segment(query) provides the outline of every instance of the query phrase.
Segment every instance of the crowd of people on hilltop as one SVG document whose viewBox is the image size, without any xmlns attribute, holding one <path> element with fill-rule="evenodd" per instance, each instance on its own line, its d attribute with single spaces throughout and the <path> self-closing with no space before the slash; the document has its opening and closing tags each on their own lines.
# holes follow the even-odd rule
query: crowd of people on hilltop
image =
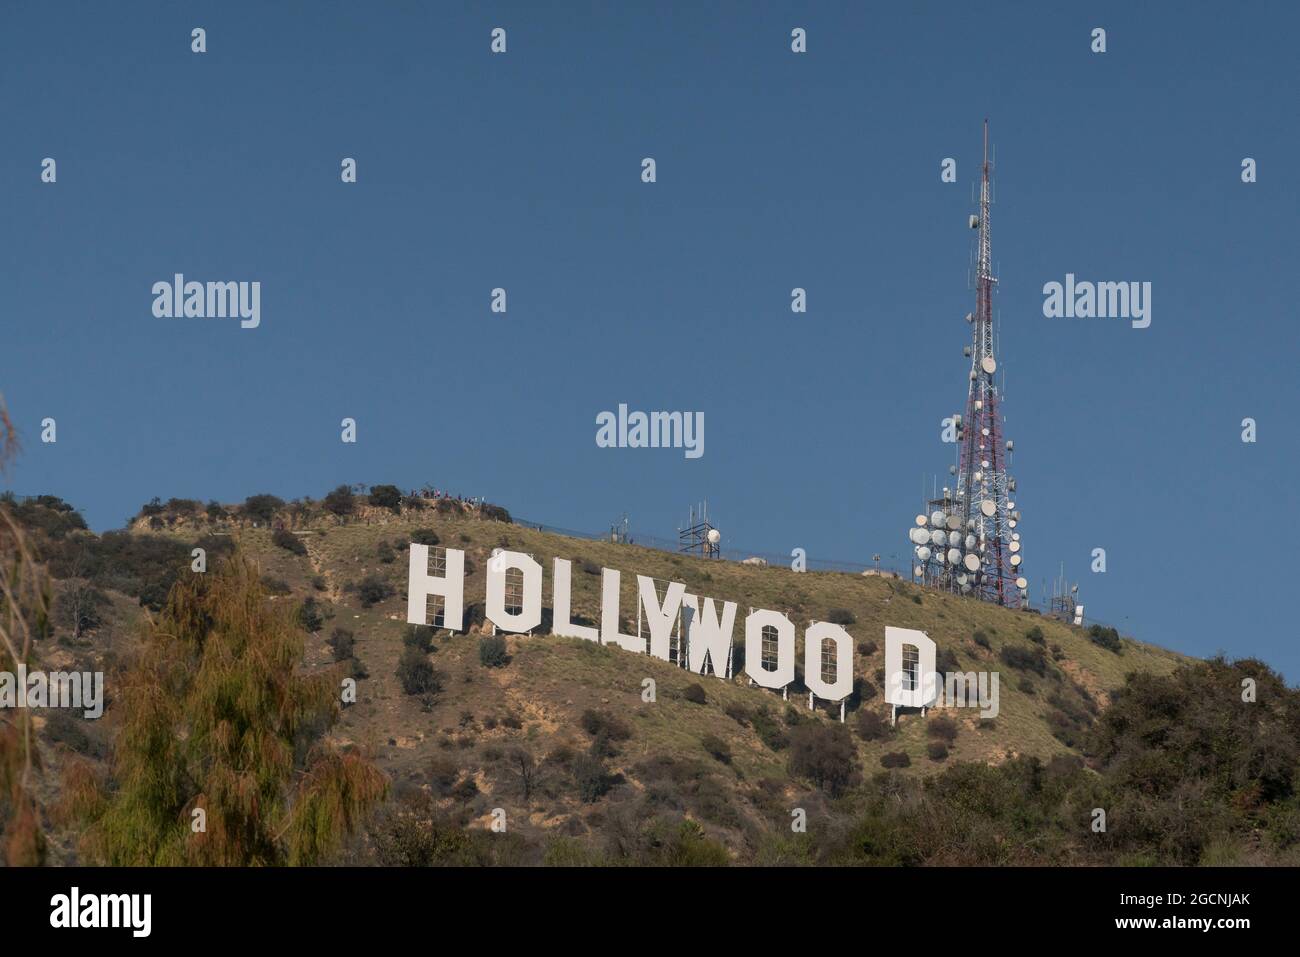
<svg viewBox="0 0 1300 957">
<path fill-rule="evenodd" d="M 483 496 L 468 497 L 458 494 L 454 494 L 449 491 L 439 489 L 426 485 L 422 489 L 410 492 L 410 497 L 431 500 L 444 500 L 453 501 L 473 507 L 480 507 L 485 501 Z"/>
</svg>

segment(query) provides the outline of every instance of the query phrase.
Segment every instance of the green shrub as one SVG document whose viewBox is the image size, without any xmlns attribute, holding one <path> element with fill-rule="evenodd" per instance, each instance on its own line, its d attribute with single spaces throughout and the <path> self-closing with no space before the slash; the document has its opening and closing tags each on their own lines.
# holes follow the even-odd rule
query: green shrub
<svg viewBox="0 0 1300 957">
<path fill-rule="evenodd" d="M 404 631 L 402 640 L 404 647 L 414 647 L 422 653 L 427 654 L 433 651 L 434 630 L 430 626 L 420 625 L 408 625 Z"/>
<path fill-rule="evenodd" d="M 616 716 L 603 712 L 588 709 L 581 714 L 580 723 L 584 730 L 594 736 L 604 733 L 610 740 L 619 741 L 631 738 L 632 730 L 628 724 Z"/>
<path fill-rule="evenodd" d="M 481 664 L 486 667 L 501 667 L 508 663 L 509 658 L 505 638 L 499 635 L 481 637 L 478 644 L 479 659 Z"/>
<path fill-rule="evenodd" d="M 404 692 L 409 695 L 435 696 L 443 689 L 443 676 L 434 668 L 425 655 L 415 648 L 407 647 L 400 658 L 396 673 Z"/>
<path fill-rule="evenodd" d="M 706 704 L 708 699 L 704 689 L 699 683 L 691 683 L 684 688 L 681 694 L 682 698 L 689 702 L 701 705 Z"/>
<path fill-rule="evenodd" d="M 976 645 L 987 650 L 991 650 L 991 644 L 987 635 L 982 630 L 978 630 L 973 633 L 972 639 Z"/>
<path fill-rule="evenodd" d="M 851 625 L 856 623 L 856 618 L 850 610 L 842 608 L 832 608 L 827 612 L 826 621 L 833 624 L 842 625 Z"/>
<path fill-rule="evenodd" d="M 272 535 L 272 543 L 296 555 L 303 556 L 307 555 L 307 548 L 298 536 L 285 529 L 276 529 Z"/>
<path fill-rule="evenodd" d="M 930 742 L 927 746 L 927 754 L 930 759 L 937 762 L 945 760 L 949 755 L 949 747 L 942 741 L 936 740 Z"/>
<path fill-rule="evenodd" d="M 369 608 L 391 597 L 395 592 L 392 586 L 386 581 L 376 575 L 371 574 L 358 583 L 357 588 L 358 597 L 363 608 Z"/>
<path fill-rule="evenodd" d="M 353 632 L 347 629 L 334 628 L 328 641 L 335 662 L 345 661 L 353 657 L 355 650 L 355 640 Z"/>
<path fill-rule="evenodd" d="M 587 754 L 581 754 L 574 758 L 571 768 L 575 783 L 581 800 L 586 803 L 593 803 L 607 793 L 612 787 L 615 780 L 600 759 Z"/>
<path fill-rule="evenodd" d="M 1026 632 L 1025 637 L 1028 641 L 1044 647 L 1046 643 L 1044 634 L 1040 626 L 1035 624 Z"/>
<path fill-rule="evenodd" d="M 1035 673 L 1042 677 L 1046 676 L 1047 668 L 1044 650 L 1040 647 L 1009 644 L 1002 648 L 999 656 L 1001 661 L 1010 667 Z"/>
<path fill-rule="evenodd" d="M 436 546 L 440 544 L 440 538 L 434 530 L 426 528 L 421 528 L 413 531 L 410 536 L 410 540 L 412 543 L 430 546 Z"/>
<path fill-rule="evenodd" d="M 308 632 L 315 633 L 319 631 L 330 613 L 329 609 L 325 608 L 314 596 L 308 596 L 299 607 L 297 616 L 299 624 Z"/>
<path fill-rule="evenodd" d="M 892 734 L 893 729 L 888 721 L 873 711 L 863 708 L 858 711 L 855 726 L 860 737 L 866 741 L 875 741 L 884 739 Z"/>
<path fill-rule="evenodd" d="M 701 745 L 706 752 L 716 760 L 724 764 L 730 764 L 732 760 L 732 753 L 727 743 L 717 736 L 710 734 L 706 734 L 701 739 Z"/>
<path fill-rule="evenodd" d="M 785 749 L 789 743 L 789 735 L 765 708 L 754 713 L 751 718 L 752 725 L 756 733 L 764 745 L 773 751 L 779 751 Z"/>
<path fill-rule="evenodd" d="M 957 723 L 953 718 L 942 715 L 930 717 L 926 725 L 926 732 L 928 736 L 942 741 L 950 745 L 957 738 L 959 730 Z"/>
<path fill-rule="evenodd" d="M 910 767 L 911 763 L 910 757 L 904 752 L 889 752 L 881 756 L 880 763 L 883 767 L 890 769 Z"/>
<path fill-rule="evenodd" d="M 1116 654 L 1120 653 L 1122 649 L 1121 639 L 1116 629 L 1109 627 L 1104 627 L 1098 624 L 1094 624 L 1089 628 L 1088 635 L 1090 640 L 1101 647 Z"/>
</svg>

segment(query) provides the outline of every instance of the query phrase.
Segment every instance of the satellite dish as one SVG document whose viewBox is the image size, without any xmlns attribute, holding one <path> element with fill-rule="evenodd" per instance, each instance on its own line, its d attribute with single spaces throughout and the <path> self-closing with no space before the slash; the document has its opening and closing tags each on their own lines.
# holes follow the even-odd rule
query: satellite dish
<svg viewBox="0 0 1300 957">
<path fill-rule="evenodd" d="M 980 223 L 979 216 L 972 214 L 969 217 L 969 226 L 971 229 L 975 229 L 979 227 Z"/>
<path fill-rule="evenodd" d="M 996 369 L 996 360 L 991 356 L 986 356 L 981 359 L 981 367 L 985 373 L 992 375 Z"/>
<path fill-rule="evenodd" d="M 983 476 L 981 471 L 976 471 L 973 476 L 974 481 L 982 481 Z"/>
<path fill-rule="evenodd" d="M 975 549 L 976 539 L 974 535 L 967 534 L 965 541 L 965 547 L 969 550 Z"/>
<path fill-rule="evenodd" d="M 942 548 L 946 541 L 946 535 L 942 530 L 936 529 L 930 535 L 930 542 L 938 547 Z"/>
<path fill-rule="evenodd" d="M 1027 579 L 1023 577 L 1018 577 L 1015 582 L 1016 586 L 1023 591 L 1027 589 L 1028 584 Z"/>
<path fill-rule="evenodd" d="M 928 546 L 921 545 L 916 548 L 916 556 L 923 562 L 928 561 L 931 555 L 931 551 Z"/>
<path fill-rule="evenodd" d="M 946 516 L 942 511 L 937 510 L 930 515 L 930 524 L 937 527 L 944 525 Z"/>
<path fill-rule="evenodd" d="M 921 577 L 923 574 L 923 568 L 917 565 L 914 569 L 914 577 Z"/>
<path fill-rule="evenodd" d="M 961 561 L 962 557 L 960 551 L 955 548 L 950 548 L 947 553 L 947 560 L 949 564 L 956 565 Z"/>
<path fill-rule="evenodd" d="M 962 539 L 960 532 L 956 531 L 951 531 L 948 536 L 948 541 L 951 546 L 956 547 L 960 546 Z"/>
<path fill-rule="evenodd" d="M 990 431 L 988 428 L 984 428 L 983 430 L 982 428 L 982 435 L 986 437 L 990 435 Z"/>
<path fill-rule="evenodd" d="M 980 562 L 978 556 L 971 554 L 967 554 L 964 559 L 964 564 L 967 569 L 972 572 L 979 570 Z"/>
<path fill-rule="evenodd" d="M 983 408 L 983 404 L 982 400 L 976 400 L 975 407 L 977 410 L 981 410 Z"/>
<path fill-rule="evenodd" d="M 961 525 L 961 517 L 955 514 L 950 514 L 946 520 L 946 525 L 948 529 L 953 530 L 959 529 Z"/>
<path fill-rule="evenodd" d="M 1019 554 L 1013 554 L 1010 558 L 1010 563 L 1013 567 L 1017 567 L 1021 564 L 1022 560 L 1022 556 Z"/>
<path fill-rule="evenodd" d="M 709 543 L 717 545 L 720 541 L 721 536 L 719 530 L 715 528 L 708 531 L 707 536 Z"/>
<path fill-rule="evenodd" d="M 909 530 L 908 537 L 913 543 L 918 545 L 928 541 L 928 533 L 923 529 L 915 527 Z"/>
<path fill-rule="evenodd" d="M 915 524 L 919 527 L 923 527 L 927 525 L 928 520 L 927 516 L 922 514 L 916 516 L 915 520 Z"/>
<path fill-rule="evenodd" d="M 990 499 L 985 499 L 981 502 L 980 507 L 981 513 L 986 517 L 993 517 L 996 513 L 996 502 Z"/>
<path fill-rule="evenodd" d="M 967 575 L 963 574 L 959 574 L 956 579 L 959 585 L 966 585 L 968 581 Z"/>
<path fill-rule="evenodd" d="M 1010 552 L 1014 553 L 1019 552 L 1021 546 L 1018 541 L 1013 540 L 1013 541 L 1009 543 L 1009 548 Z"/>
<path fill-rule="evenodd" d="M 989 460 L 982 460 L 981 464 L 983 468 L 989 468 L 990 464 Z M 980 447 L 983 449 L 983 446 Z"/>
<path fill-rule="evenodd" d="M 1019 510 L 1017 510 L 1011 513 L 1011 517 L 1016 520 L 1019 521 L 1021 517 L 1021 514 Z"/>
<path fill-rule="evenodd" d="M 1008 526 L 1013 529 L 1016 527 L 1017 523 L 1013 518 L 1008 521 Z"/>
<path fill-rule="evenodd" d="M 1012 540 L 1018 542 L 1020 539 L 1020 534 L 1014 531 L 1011 536 Z"/>
</svg>

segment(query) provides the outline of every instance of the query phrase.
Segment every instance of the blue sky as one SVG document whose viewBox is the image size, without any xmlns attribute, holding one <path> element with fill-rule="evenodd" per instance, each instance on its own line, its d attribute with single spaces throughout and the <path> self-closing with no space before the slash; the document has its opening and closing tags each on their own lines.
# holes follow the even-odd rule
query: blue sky
<svg viewBox="0 0 1300 957">
<path fill-rule="evenodd" d="M 1065 564 L 1092 615 L 1184 653 L 1260 657 L 1297 679 L 1289 556 L 1300 544 L 1296 428 L 1297 96 L 1295 4 L 1003 4 L 984 16 L 961 3 L 375 3 L 7 4 L 0 16 L 0 204 L 0 388 L 26 440 L 9 488 L 63 495 L 98 529 L 116 527 L 154 495 L 237 501 L 254 492 L 318 496 L 341 482 L 437 484 L 553 525 L 597 531 L 628 511 L 634 530 L 669 538 L 701 498 L 732 547 L 843 560 L 906 554 L 923 475 L 945 475 L 952 455 L 938 424 L 964 401 L 970 195 L 988 115 L 998 162 L 993 228 L 1007 416 L 1032 596 Z M 261 325 L 153 318 L 151 285 L 180 271 L 189 279 L 261 281 Z M 1152 324 L 1044 318 L 1042 286 L 1070 272 L 1082 279 L 1152 282 Z M 704 412 L 705 451 L 597 448 L 595 416 L 618 407 Z M 488 33 L 505 27 L 509 52 L 492 56 Z M 339 442 L 342 417 L 358 420 L 359 442 Z M 489 311 L 490 289 L 507 288 L 508 313 Z M 342 157 L 357 158 L 358 183 L 340 183 Z M 793 27 L 808 30 L 808 54 L 790 53 Z M 794 286 L 808 289 L 808 313 L 789 311 Z M 40 183 L 42 158 L 58 160 L 58 183 Z M 1259 182 L 1241 183 L 1241 158 L 1257 159 Z M 40 421 L 57 419 L 58 443 L 40 443 Z M 958 183 L 939 181 L 944 157 L 958 160 Z M 206 28 L 208 53 L 189 51 L 193 27 Z M 1089 52 L 1095 26 L 1107 29 L 1107 53 Z M 1095 547 L 1107 549 L 1107 573 L 1088 571 Z M 639 180 L 645 156 L 656 158 L 658 183 Z M 1259 423 L 1255 445 L 1239 439 L 1245 416 Z"/>
</svg>

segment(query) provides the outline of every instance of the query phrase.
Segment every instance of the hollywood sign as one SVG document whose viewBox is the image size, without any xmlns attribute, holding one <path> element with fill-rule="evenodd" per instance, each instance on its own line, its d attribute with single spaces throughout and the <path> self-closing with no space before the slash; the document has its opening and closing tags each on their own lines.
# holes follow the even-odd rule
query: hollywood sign
<svg viewBox="0 0 1300 957">
<path fill-rule="evenodd" d="M 653 578 L 638 574 L 638 635 L 623 634 L 620 622 L 620 570 L 601 568 L 601 610 L 599 627 L 572 621 L 572 562 L 555 557 L 552 568 L 552 634 L 612 645 L 684 666 L 694 673 L 729 678 L 737 604 L 687 593 L 685 583 L 669 582 L 661 600 Z M 525 635 L 539 628 L 543 620 L 543 568 L 530 554 L 499 549 L 487 564 L 485 618 L 501 631 Z M 885 630 L 885 701 L 896 708 L 926 708 L 938 703 L 945 686 L 936 672 L 936 644 L 923 631 L 887 626 Z M 752 609 L 744 620 L 744 671 L 757 686 L 784 692 L 796 677 L 796 626 L 784 613 L 767 609 Z M 427 626 L 429 597 L 443 599 L 441 628 L 463 631 L 465 551 L 446 547 L 442 575 L 429 573 L 429 545 L 410 544 L 407 622 Z M 841 625 L 815 620 L 804 629 L 804 683 L 815 698 L 842 703 L 853 691 L 853 639 Z M 822 655 L 827 643 L 833 645 L 834 677 L 823 676 Z M 507 605 L 507 572 L 518 572 L 516 592 Z M 764 638 L 768 641 L 771 667 L 764 667 Z M 981 707 L 988 697 L 986 686 L 980 688 Z M 640 634 L 643 620 L 648 634 Z M 997 675 L 993 675 L 995 701 Z"/>
</svg>

